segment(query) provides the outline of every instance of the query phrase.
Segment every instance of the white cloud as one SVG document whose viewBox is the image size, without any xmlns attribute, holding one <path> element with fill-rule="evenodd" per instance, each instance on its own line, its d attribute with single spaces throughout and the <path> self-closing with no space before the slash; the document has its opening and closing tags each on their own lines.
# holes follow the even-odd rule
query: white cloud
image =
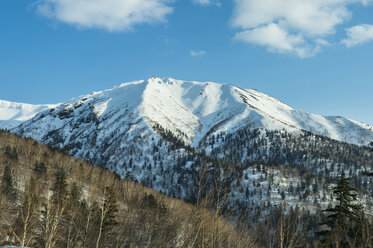
<svg viewBox="0 0 373 248">
<path fill-rule="evenodd" d="M 197 51 L 191 50 L 190 52 L 190 56 L 194 57 L 198 56 L 202 56 L 206 54 L 207 53 L 203 50 Z"/>
<path fill-rule="evenodd" d="M 165 20 L 166 15 L 172 13 L 172 8 L 166 4 L 170 1 L 164 0 L 39 0 L 36 4 L 38 12 L 45 16 L 82 28 L 99 28 L 111 31 L 120 31 L 133 29 L 133 25 L 145 23 L 154 23 L 166 21 Z"/>
<path fill-rule="evenodd" d="M 235 10 L 231 21 L 233 26 L 241 29 L 242 31 L 236 34 L 235 38 L 239 40 L 268 47 L 270 51 L 274 52 L 295 54 L 301 57 L 305 57 L 312 56 L 324 46 L 330 45 L 324 38 L 334 34 L 337 26 L 349 20 L 352 14 L 348 8 L 350 4 L 358 3 L 366 5 L 373 0 L 273 0 L 235 0 Z"/>
<path fill-rule="evenodd" d="M 342 43 L 346 45 L 346 47 L 351 47 L 365 43 L 371 41 L 373 41 L 373 25 L 363 24 L 364 25 L 359 25 L 351 27 L 346 29 L 346 31 L 348 38 L 343 40 L 342 39 Z"/>
<path fill-rule="evenodd" d="M 192 2 L 197 4 L 204 5 L 210 5 L 211 3 L 211 1 L 209 0 L 192 0 Z"/>
<path fill-rule="evenodd" d="M 312 56 L 317 50 L 318 46 L 312 49 L 306 45 L 304 40 L 301 35 L 294 35 L 288 34 L 286 30 L 282 29 L 279 25 L 274 23 L 270 23 L 270 24 L 242 32 L 236 33 L 235 38 L 237 40 L 260 45 L 268 47 L 269 51 L 281 53 L 294 53 L 298 56 L 302 58 Z"/>
<path fill-rule="evenodd" d="M 219 7 L 221 6 L 221 3 L 219 1 L 211 0 L 192 0 L 193 3 L 198 4 L 205 6 L 214 4 L 215 5 Z"/>
</svg>

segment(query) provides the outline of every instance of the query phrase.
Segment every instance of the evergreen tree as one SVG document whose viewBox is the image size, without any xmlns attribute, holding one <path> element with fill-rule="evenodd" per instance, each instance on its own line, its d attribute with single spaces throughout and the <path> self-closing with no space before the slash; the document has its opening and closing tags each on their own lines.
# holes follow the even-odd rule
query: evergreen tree
<svg viewBox="0 0 373 248">
<path fill-rule="evenodd" d="M 46 168 L 45 163 L 41 162 L 37 162 L 37 164 L 36 162 L 34 166 L 34 170 L 37 174 L 39 178 L 41 175 L 45 175 L 47 171 L 47 166 Z"/>
<path fill-rule="evenodd" d="M 40 238 L 39 245 L 48 248 L 56 247 L 65 245 L 65 238 L 61 234 L 66 231 L 66 223 L 68 223 L 67 216 L 68 201 L 67 200 L 68 194 L 66 178 L 66 174 L 62 168 L 57 168 L 55 175 L 55 181 L 51 189 L 53 193 L 50 199 L 47 200 L 43 205 L 43 209 L 41 213 L 42 225 L 41 237 Z"/>
<path fill-rule="evenodd" d="M 125 178 L 131 181 L 135 180 L 134 179 L 133 175 L 132 175 L 131 171 L 127 171 L 125 175 Z"/>
<path fill-rule="evenodd" d="M 9 200 L 14 201 L 16 200 L 16 191 L 13 184 L 13 179 L 11 169 L 9 165 L 6 165 L 4 169 L 4 170 L 1 182 L 1 193 L 6 196 Z"/>
<path fill-rule="evenodd" d="M 14 160 L 18 160 L 18 154 L 16 148 L 12 148 L 8 145 L 7 144 L 4 148 L 3 146 L 3 150 L 6 155 L 11 159 Z"/>
<path fill-rule="evenodd" d="M 353 239 L 353 230 L 359 225 L 360 221 L 360 212 L 362 208 L 361 204 L 354 203 L 357 199 L 357 190 L 350 186 L 349 180 L 352 178 L 347 178 L 343 170 L 339 181 L 336 187 L 333 188 L 333 192 L 336 196 L 337 203 L 334 207 L 330 207 L 323 211 L 327 213 L 327 216 L 325 221 L 320 224 L 322 225 L 326 225 L 328 228 L 318 232 L 318 233 L 322 238 L 323 247 L 335 247 L 333 246 L 347 247 L 348 243 Z"/>
<path fill-rule="evenodd" d="M 80 186 L 75 182 L 73 182 L 70 188 L 69 195 L 67 199 L 67 207 L 65 215 L 67 224 L 66 231 L 64 238 L 63 237 L 64 242 L 64 246 L 68 248 L 72 247 L 76 247 L 78 242 L 82 242 L 81 231 L 86 229 L 84 221 L 84 213 L 86 210 L 86 204 L 81 202 L 82 194 L 82 190 Z"/>
<path fill-rule="evenodd" d="M 118 209 L 116 197 L 114 191 L 112 187 L 106 187 L 105 194 L 106 192 L 104 204 L 105 205 L 104 208 L 107 209 L 106 216 L 103 225 L 104 231 L 105 231 L 109 232 L 112 228 L 118 224 L 116 220 L 116 214 L 118 211 Z"/>
<path fill-rule="evenodd" d="M 55 175 L 55 182 L 52 187 L 53 195 L 53 200 L 56 202 L 54 203 L 59 203 L 66 197 L 68 192 L 67 188 L 66 175 L 65 171 L 61 168 L 57 168 Z"/>
</svg>

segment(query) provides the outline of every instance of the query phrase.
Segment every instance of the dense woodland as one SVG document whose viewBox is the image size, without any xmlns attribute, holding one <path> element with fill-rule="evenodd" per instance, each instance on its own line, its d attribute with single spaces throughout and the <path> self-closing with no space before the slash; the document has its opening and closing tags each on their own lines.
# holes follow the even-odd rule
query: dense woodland
<svg viewBox="0 0 373 248">
<path fill-rule="evenodd" d="M 139 168 L 131 155 L 126 164 L 126 179 L 122 180 L 120 176 L 98 166 L 94 167 L 82 160 L 67 156 L 65 152 L 1 130 L 0 135 L 0 180 L 1 186 L 0 241 L 4 240 L 11 226 L 11 240 L 14 244 L 32 247 L 323 247 L 372 247 L 373 239 L 370 202 L 372 194 L 372 178 L 362 173 L 371 170 L 372 151 L 367 148 L 362 148 L 309 135 L 301 136 L 305 143 L 294 142 L 286 159 L 279 163 L 265 157 L 261 150 L 267 147 L 270 134 L 251 141 L 264 139 L 254 148 L 262 155 L 261 160 L 248 157 L 243 161 L 234 155 L 237 149 L 248 151 L 247 143 L 223 134 L 205 141 L 212 150 L 195 151 L 180 142 L 172 143 L 173 135 L 168 136 L 156 146 L 151 147 L 155 160 L 143 159 L 144 164 Z M 183 198 L 182 188 L 189 186 L 188 203 L 168 197 L 143 185 L 155 187 L 159 179 L 154 177 L 161 175 L 169 182 L 167 195 Z M 299 163 L 296 155 L 301 146 L 310 149 L 308 163 Z M 137 184 L 136 170 L 148 171 L 150 175 Z M 275 149 L 285 149 L 288 139 L 294 138 L 280 133 L 283 139 Z M 166 146 L 172 159 L 163 159 L 161 152 Z M 214 147 L 214 143 L 232 144 L 231 149 Z M 353 163 L 354 157 L 342 158 L 343 151 L 360 158 Z M 174 167 L 167 166 L 166 162 L 172 160 L 176 162 Z M 309 145 L 310 140 L 315 142 L 314 149 Z M 163 168 L 163 174 L 159 172 L 153 168 Z M 316 149 L 321 144 L 329 147 Z M 213 157 L 209 153 L 221 154 Z M 335 158 L 327 156 L 336 153 Z M 154 166 L 154 161 L 162 166 Z M 345 170 L 347 174 L 340 178 Z"/>
</svg>

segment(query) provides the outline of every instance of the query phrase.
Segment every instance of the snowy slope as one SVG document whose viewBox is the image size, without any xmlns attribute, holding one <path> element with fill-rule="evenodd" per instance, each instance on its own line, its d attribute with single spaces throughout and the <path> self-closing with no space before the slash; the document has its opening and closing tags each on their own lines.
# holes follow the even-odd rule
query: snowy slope
<svg viewBox="0 0 373 248">
<path fill-rule="evenodd" d="M 142 111 L 143 116 L 160 124 L 165 128 L 173 131 L 176 135 L 185 134 L 188 140 L 195 148 L 206 135 L 222 132 L 233 132 L 241 127 L 263 128 L 271 130 L 284 129 L 291 132 L 301 130 L 309 131 L 315 134 L 326 136 L 341 141 L 357 144 L 368 144 L 373 138 L 373 128 L 364 124 L 341 117 L 326 117 L 296 110 L 274 98 L 254 90 L 244 90 L 234 86 L 214 83 L 186 82 L 178 80 L 154 78 L 143 82 L 147 84 L 143 94 Z"/>
<path fill-rule="evenodd" d="M 298 132 L 303 130 L 334 139 L 354 144 L 365 145 L 373 140 L 373 127 L 342 117 L 326 117 L 294 109 L 274 98 L 254 90 L 245 90 L 231 85 L 208 82 L 188 82 L 166 78 L 153 78 L 147 80 L 125 83 L 112 89 L 94 93 L 74 99 L 62 104 L 54 111 L 52 115 L 45 112 L 43 118 L 38 117 L 15 129 L 16 132 L 21 132 L 25 135 L 46 141 L 46 136 L 50 131 L 65 128 L 74 120 L 75 122 L 88 114 L 97 122 L 97 134 L 102 140 L 106 134 L 124 127 L 116 124 L 132 118 L 137 122 L 142 123 L 137 126 L 150 128 L 157 124 L 170 131 L 190 145 L 196 147 L 210 134 L 222 132 L 233 132 L 241 127 L 260 128 L 275 130 L 283 129 L 289 132 Z M 8 120 L 25 120 L 44 108 L 49 106 L 15 105 L 19 107 L 8 108 L 0 113 L 2 120 L 9 116 Z M 66 136 L 61 137 L 65 146 L 70 141 L 69 130 L 65 130 Z M 16 109 L 10 115 L 9 109 Z"/>
<path fill-rule="evenodd" d="M 30 119 L 40 112 L 44 110 L 52 108 L 58 105 L 35 105 L 20 103 L 5 101 L 0 99 L 0 129 L 10 129 L 25 121 Z"/>
<path fill-rule="evenodd" d="M 170 196 L 189 200 L 193 200 L 197 191 L 196 177 L 205 158 L 203 153 L 212 158 L 228 158 L 235 163 L 241 163 L 234 172 L 229 201 L 234 205 L 238 200 L 246 210 L 247 204 L 254 208 L 268 200 L 275 204 L 282 201 L 279 190 L 289 192 L 290 181 L 294 180 L 294 187 L 301 188 L 303 178 L 296 175 L 287 175 L 280 171 L 282 165 L 304 165 L 303 169 L 309 169 L 309 175 L 319 171 L 319 176 L 336 176 L 336 168 L 343 168 L 357 175 L 363 171 L 373 167 L 370 149 L 338 142 L 319 136 L 311 135 L 305 131 L 353 144 L 365 145 L 373 141 L 373 127 L 342 117 L 326 117 L 294 109 L 278 100 L 255 90 L 245 90 L 231 85 L 208 82 L 189 82 L 167 78 L 154 78 L 126 83 L 105 91 L 94 92 L 88 95 L 77 97 L 59 105 L 51 106 L 14 105 L 14 112 L 10 111 L 11 102 L 0 110 L 1 119 L 23 121 L 11 131 L 24 136 L 31 137 L 41 142 L 67 149 L 70 155 L 87 160 L 96 165 L 101 165 L 117 173 L 122 177 L 129 177 Z M 303 199 L 299 206 L 312 206 L 315 196 L 320 202 L 323 195 L 330 195 L 329 186 L 320 184 L 321 191 L 308 195 L 308 187 L 294 193 L 286 193 L 286 199 L 297 204 L 300 191 Z M 262 161 L 277 161 L 281 166 L 274 169 L 268 168 L 267 172 L 276 176 L 271 190 L 269 189 L 267 174 L 251 166 L 250 162 Z M 164 131 L 170 130 L 174 136 L 190 145 L 192 149 L 182 146 Z M 289 177 L 288 184 L 282 182 L 284 175 Z"/>
</svg>

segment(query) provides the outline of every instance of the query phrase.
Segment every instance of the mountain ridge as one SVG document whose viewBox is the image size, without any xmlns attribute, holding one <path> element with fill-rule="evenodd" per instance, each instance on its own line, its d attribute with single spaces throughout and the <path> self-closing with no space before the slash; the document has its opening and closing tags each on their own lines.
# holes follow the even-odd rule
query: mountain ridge
<svg viewBox="0 0 373 248">
<path fill-rule="evenodd" d="M 234 131 L 244 126 L 274 130 L 284 129 L 291 132 L 307 131 L 341 141 L 361 145 L 368 145 L 373 139 L 373 127 L 363 123 L 339 116 L 323 116 L 295 109 L 273 97 L 260 92 L 256 90 L 244 89 L 228 84 L 221 84 L 210 82 L 183 81 L 170 78 L 159 78 L 153 77 L 146 80 L 140 80 L 121 84 L 111 89 L 95 92 L 72 99 L 61 104 L 53 105 L 37 105 L 17 104 L 25 108 L 32 109 L 31 113 L 22 114 L 20 110 L 15 124 L 6 126 L 14 120 L 14 114 L 6 118 L 6 114 L 0 115 L 0 127 L 10 129 L 44 111 L 50 111 L 61 105 L 65 106 L 67 112 L 71 106 L 78 107 L 88 100 L 94 104 L 93 113 L 98 119 L 106 113 L 115 111 L 120 112 L 123 105 L 129 107 L 135 115 L 142 117 L 151 126 L 158 123 L 177 136 L 181 136 L 184 141 L 193 147 L 197 147 L 209 134 L 224 131 Z M 2 114 L 8 112 L 3 110 Z"/>
<path fill-rule="evenodd" d="M 0 128 L 5 128 L 10 129 L 18 125 L 23 122 L 32 118 L 39 113 L 45 110 L 58 106 L 58 104 L 44 104 L 36 105 L 24 103 L 15 102 L 0 100 Z"/>
</svg>

